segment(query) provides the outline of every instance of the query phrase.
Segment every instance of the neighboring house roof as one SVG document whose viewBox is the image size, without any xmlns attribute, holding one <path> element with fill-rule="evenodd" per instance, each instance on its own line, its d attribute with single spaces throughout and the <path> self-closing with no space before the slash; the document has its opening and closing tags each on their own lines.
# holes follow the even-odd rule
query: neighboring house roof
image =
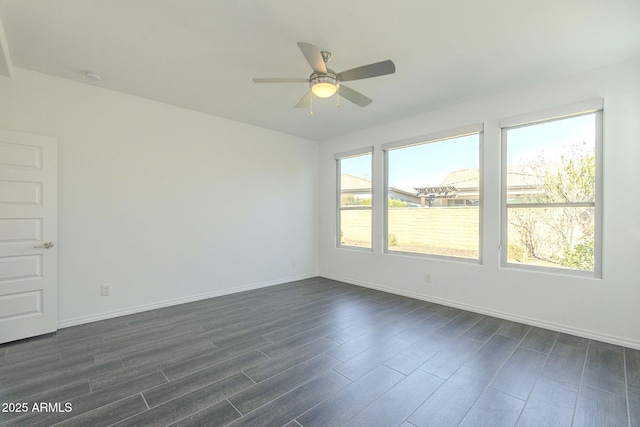
<svg viewBox="0 0 640 427">
<path fill-rule="evenodd" d="M 372 181 L 365 178 L 358 177 L 348 174 L 341 174 L 341 188 L 342 192 L 361 192 L 365 190 L 371 191 L 372 187 Z"/>
<path fill-rule="evenodd" d="M 474 168 L 472 169 L 465 169 L 451 172 L 446 176 L 440 184 L 442 186 L 453 186 L 459 190 L 466 189 L 475 189 L 479 188 L 479 168 Z"/>
<path fill-rule="evenodd" d="M 389 193 L 394 193 L 412 197 L 416 197 L 431 194 L 438 194 L 441 198 L 472 197 L 479 195 L 480 181 L 479 168 L 470 168 L 454 171 L 448 174 L 438 186 L 426 187 L 415 187 L 414 193 L 392 187 L 389 188 Z M 528 192 L 539 190 L 542 186 L 542 177 L 529 165 L 507 166 L 507 181 L 509 185 L 508 189 L 510 193 L 523 191 Z M 371 180 L 347 174 L 341 174 L 341 188 L 343 193 L 364 192 L 371 192 L 372 188 Z"/>
<path fill-rule="evenodd" d="M 542 184 L 542 177 L 533 170 L 531 166 L 526 165 L 507 166 L 507 180 L 509 187 L 530 188 L 539 188 Z M 453 186 L 460 190 L 479 189 L 479 169 L 476 168 L 454 171 L 448 174 L 441 183 L 442 186 Z"/>
<path fill-rule="evenodd" d="M 369 179 L 358 177 L 348 174 L 341 174 L 341 193 L 371 193 L 372 189 L 372 183 Z M 397 198 L 402 195 L 404 199 L 410 199 L 411 202 L 419 203 L 419 199 L 415 196 L 417 194 L 392 187 L 391 186 L 388 191 L 392 198 Z"/>
</svg>

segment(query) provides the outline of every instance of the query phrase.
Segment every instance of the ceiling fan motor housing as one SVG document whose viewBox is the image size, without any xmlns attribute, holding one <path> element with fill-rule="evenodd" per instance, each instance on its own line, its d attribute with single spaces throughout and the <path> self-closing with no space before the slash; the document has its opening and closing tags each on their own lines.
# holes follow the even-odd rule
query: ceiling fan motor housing
<svg viewBox="0 0 640 427">
<path fill-rule="evenodd" d="M 339 86 L 339 81 L 335 74 L 332 70 L 326 70 L 329 72 L 327 74 L 314 72 L 310 77 L 309 86 L 314 94 L 319 97 L 324 98 L 332 96 L 337 90 Z"/>
</svg>

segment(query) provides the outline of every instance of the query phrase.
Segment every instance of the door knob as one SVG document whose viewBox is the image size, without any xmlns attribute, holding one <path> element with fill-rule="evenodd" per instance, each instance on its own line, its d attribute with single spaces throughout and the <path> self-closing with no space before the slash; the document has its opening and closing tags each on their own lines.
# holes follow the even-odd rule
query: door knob
<svg viewBox="0 0 640 427">
<path fill-rule="evenodd" d="M 47 242 L 42 245 L 34 246 L 34 248 L 38 248 L 49 249 L 53 247 L 55 245 L 51 242 Z"/>
</svg>

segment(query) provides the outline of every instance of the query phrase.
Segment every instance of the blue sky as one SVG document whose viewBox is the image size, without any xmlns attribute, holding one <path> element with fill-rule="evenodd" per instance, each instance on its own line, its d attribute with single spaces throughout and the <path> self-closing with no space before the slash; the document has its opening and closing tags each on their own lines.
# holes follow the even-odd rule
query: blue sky
<svg viewBox="0 0 640 427">
<path fill-rule="evenodd" d="M 566 119 L 559 120 L 508 130 L 507 165 L 525 164 L 536 160 L 539 153 L 543 153 L 544 157 L 549 160 L 560 160 L 561 153 L 566 153 L 570 144 L 577 144 L 583 141 L 592 151 L 595 146 L 595 113 Z"/>
</svg>

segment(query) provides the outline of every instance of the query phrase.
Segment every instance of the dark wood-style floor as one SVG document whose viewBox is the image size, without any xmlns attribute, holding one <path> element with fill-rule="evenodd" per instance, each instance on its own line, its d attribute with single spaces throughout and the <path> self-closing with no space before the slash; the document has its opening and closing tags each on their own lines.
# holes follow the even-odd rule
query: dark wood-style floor
<svg viewBox="0 0 640 427">
<path fill-rule="evenodd" d="M 439 426 L 640 426 L 640 351 L 612 345 L 324 279 L 316 278 L 152 311 L 60 330 L 55 336 L 36 338 L 0 346 L 0 424 L 25 426 L 72 425 L 86 426 L 129 425 L 188 426 L 220 425 L 245 426 Z"/>
</svg>

